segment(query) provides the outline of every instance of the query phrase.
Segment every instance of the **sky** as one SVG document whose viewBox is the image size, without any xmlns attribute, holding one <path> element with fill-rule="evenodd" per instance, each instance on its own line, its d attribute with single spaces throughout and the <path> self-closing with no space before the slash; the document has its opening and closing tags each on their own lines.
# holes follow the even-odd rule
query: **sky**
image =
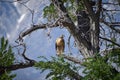
<svg viewBox="0 0 120 80">
<path fill-rule="evenodd" d="M 13 2 L 15 3 L 12 3 L 0 2 L 0 37 L 4 36 L 5 37 L 7 38 L 12 46 L 16 45 L 15 41 L 18 37 L 20 33 L 31 27 L 32 23 L 32 20 L 31 13 L 28 9 L 29 7 L 32 11 L 33 9 L 35 13 L 34 15 L 34 19 L 33 17 L 34 24 L 45 23 L 46 23 L 46 19 L 43 18 L 43 13 L 42 11 L 45 6 L 49 5 L 49 1 L 47 0 L 31 0 L 28 2 L 24 4 L 28 7 L 28 8 L 27 8 L 19 3 Z M 54 28 L 52 29 L 43 30 L 38 30 L 25 37 L 24 41 L 26 44 L 27 45 L 26 56 L 32 59 L 39 61 L 39 56 L 44 56 L 50 59 L 51 56 L 56 56 L 55 46 L 55 42 L 56 38 L 63 34 L 64 36 L 65 34 L 65 45 L 67 46 L 67 41 L 70 34 L 69 33 L 65 28 L 62 29 L 58 28 Z M 12 80 L 45 80 L 45 76 L 47 72 L 47 71 L 41 74 L 40 71 L 41 70 L 37 70 L 33 67 L 30 67 L 32 68 L 21 69 L 13 71 L 12 73 L 18 75 Z M 71 48 L 72 52 L 72 53 L 76 53 L 79 51 L 75 48 Z M 75 39 L 71 38 L 71 46 L 74 46 L 74 40 Z M 68 48 L 66 46 L 65 53 L 67 53 L 68 55 L 69 51 Z M 48 34 L 50 31 L 51 38 L 47 36 L 47 32 Z M 76 54 L 72 56 L 77 56 L 81 54 Z M 19 60 L 19 57 L 16 53 L 16 56 Z M 24 0 L 22 1 L 26 1 L 28 0 Z M 15 48 L 14 51 L 16 52 Z"/>
</svg>

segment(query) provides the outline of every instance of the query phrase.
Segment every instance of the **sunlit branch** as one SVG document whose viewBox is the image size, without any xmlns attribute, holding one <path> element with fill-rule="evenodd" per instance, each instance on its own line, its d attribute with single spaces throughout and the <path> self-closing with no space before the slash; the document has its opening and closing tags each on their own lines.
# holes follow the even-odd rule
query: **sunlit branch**
<svg viewBox="0 0 120 80">
<path fill-rule="evenodd" d="M 66 54 L 61 55 L 66 59 L 73 62 L 78 64 L 82 64 L 83 63 L 79 60 L 73 57 L 65 55 Z"/>
<path fill-rule="evenodd" d="M 58 27 L 59 25 L 59 23 L 62 18 L 60 18 L 58 19 L 53 23 L 40 24 L 36 25 L 32 25 L 32 27 L 23 32 L 20 33 L 22 34 L 20 34 L 18 39 L 16 40 L 20 40 L 18 41 L 23 40 L 23 36 L 24 38 L 27 34 L 28 35 L 33 32 L 39 29 L 44 29 L 49 28 Z"/>
</svg>

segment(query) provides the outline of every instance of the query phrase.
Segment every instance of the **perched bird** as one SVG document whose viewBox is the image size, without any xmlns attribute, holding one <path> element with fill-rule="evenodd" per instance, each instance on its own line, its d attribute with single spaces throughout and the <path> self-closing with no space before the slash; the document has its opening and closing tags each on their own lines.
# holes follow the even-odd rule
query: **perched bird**
<svg viewBox="0 0 120 80">
<path fill-rule="evenodd" d="M 63 40 L 64 35 L 61 35 L 60 37 L 56 39 L 56 41 L 55 45 L 56 51 L 58 56 L 64 53 L 65 43 L 64 38 Z"/>
</svg>

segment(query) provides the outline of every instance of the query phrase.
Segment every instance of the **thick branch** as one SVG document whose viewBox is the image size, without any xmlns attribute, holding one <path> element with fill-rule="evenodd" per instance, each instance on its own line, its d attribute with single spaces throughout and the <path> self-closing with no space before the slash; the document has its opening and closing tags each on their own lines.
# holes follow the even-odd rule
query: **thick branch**
<svg viewBox="0 0 120 80">
<path fill-rule="evenodd" d="M 91 45 L 91 56 L 95 55 L 94 54 L 99 52 L 99 35 L 100 31 L 99 26 L 99 22 L 101 7 L 101 0 L 96 1 L 98 2 L 98 7 L 97 5 L 98 9 L 97 7 L 96 12 L 96 14 L 94 9 L 93 11 L 93 6 L 91 5 L 89 0 L 83 0 L 84 4 L 89 15 L 90 21 L 90 35 L 91 41 L 90 39 Z"/>
<path fill-rule="evenodd" d="M 63 56 L 63 57 L 68 60 L 78 64 L 82 64 L 83 63 L 79 60 L 73 57 L 65 55 L 64 53 Z"/>
<path fill-rule="evenodd" d="M 24 33 L 23 31 L 21 35 L 20 33 L 20 36 L 21 38 L 33 32 L 34 31 L 38 30 L 39 29 L 45 29 L 46 27 L 46 25 L 44 24 L 42 25 L 33 25 L 31 28 L 27 29 Z"/>
<path fill-rule="evenodd" d="M 4 71 L 11 71 L 19 69 L 26 68 L 34 66 L 35 62 L 34 60 L 33 62 L 25 63 L 21 63 L 8 66 L 4 67 L 6 66 L 0 66 L 0 75 L 4 73 L 6 72 Z"/>
<path fill-rule="evenodd" d="M 61 18 L 57 19 L 54 23 L 48 24 L 42 24 L 36 25 L 32 25 L 32 27 L 21 33 L 18 39 L 18 40 L 22 40 L 22 38 L 31 33 L 39 29 L 46 29 L 48 26 L 50 28 L 59 26 L 59 21 L 63 18 Z"/>
</svg>

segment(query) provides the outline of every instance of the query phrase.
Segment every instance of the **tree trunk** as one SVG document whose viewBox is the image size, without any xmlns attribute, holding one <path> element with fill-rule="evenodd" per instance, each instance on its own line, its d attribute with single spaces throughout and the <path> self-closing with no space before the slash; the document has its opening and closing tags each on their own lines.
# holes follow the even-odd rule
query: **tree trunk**
<svg viewBox="0 0 120 80">
<path fill-rule="evenodd" d="M 62 22 L 63 26 L 65 26 L 68 30 L 73 36 L 77 44 L 78 48 L 81 53 L 85 58 L 92 57 L 93 55 L 94 54 L 98 52 L 99 50 L 99 17 L 95 16 L 96 15 L 92 13 L 88 11 L 88 12 L 92 14 L 88 14 L 91 16 L 84 15 L 84 12 L 86 15 L 86 12 L 84 11 L 77 12 L 78 14 L 77 19 L 78 17 L 78 26 L 75 26 L 74 22 L 73 22 L 69 16 L 67 11 L 63 4 L 64 3 L 60 0 L 52 0 L 53 4 L 57 7 L 57 10 L 58 8 L 63 15 L 64 13 L 64 21 Z M 86 24 L 85 21 L 84 23 L 85 19 L 87 19 L 87 20 Z M 87 5 L 89 5 L 88 3 Z M 94 17 L 92 16 L 94 15 Z M 83 17 L 80 17 L 81 16 Z M 98 18 L 95 18 L 96 17 Z M 87 24 L 88 23 L 90 24 Z"/>
</svg>

